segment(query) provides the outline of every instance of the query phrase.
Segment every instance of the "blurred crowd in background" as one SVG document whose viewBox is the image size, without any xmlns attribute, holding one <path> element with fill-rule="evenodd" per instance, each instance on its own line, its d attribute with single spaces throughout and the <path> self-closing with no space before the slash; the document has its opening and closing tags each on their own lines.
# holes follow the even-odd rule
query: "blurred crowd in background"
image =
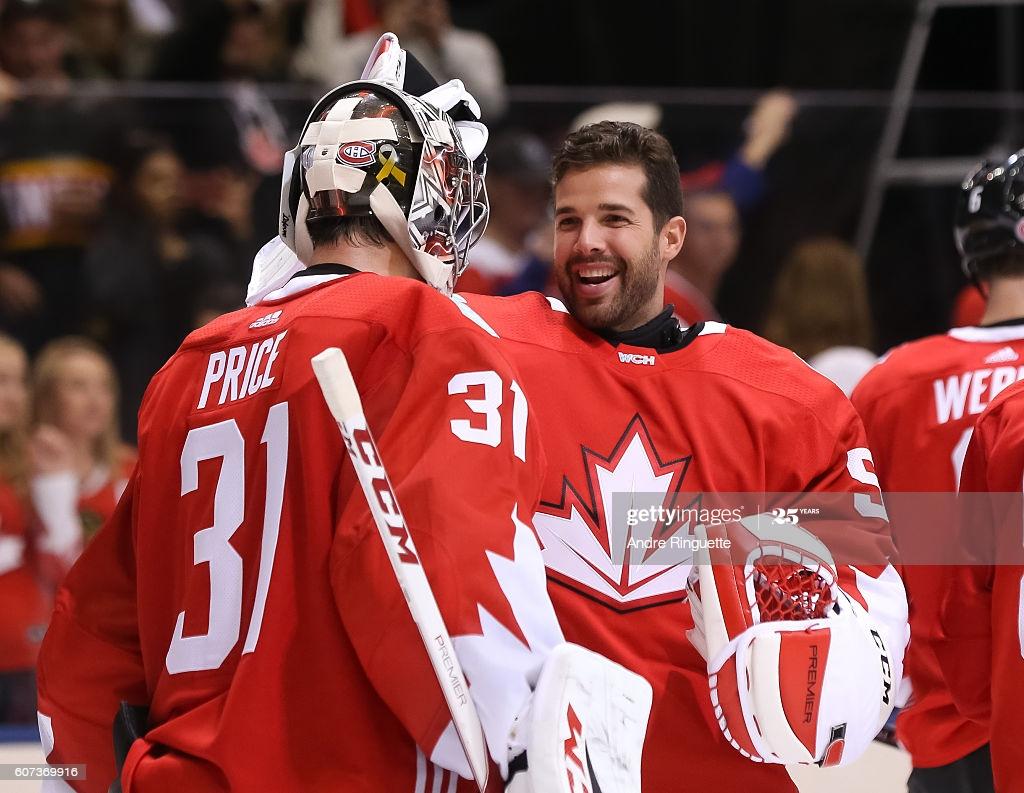
<svg viewBox="0 0 1024 793">
<path fill-rule="evenodd" d="M 878 278 L 848 243 L 857 201 L 842 193 L 844 176 L 864 168 L 864 159 L 828 151 L 829 134 L 860 135 L 839 115 L 802 131 L 818 148 L 811 152 L 792 142 L 794 127 L 805 112 L 791 92 L 758 85 L 758 91 L 698 115 L 658 101 L 588 102 L 585 95 L 553 105 L 541 91 L 526 95 L 506 83 L 508 42 L 456 23 L 482 16 L 472 3 L 426 0 L 0 0 L 0 451 L 0 721 L 34 720 L 33 657 L 48 615 L 53 587 L 91 534 L 114 508 L 133 459 L 136 411 L 149 380 L 191 330 L 242 304 L 253 255 L 275 231 L 282 159 L 313 100 L 329 87 L 357 78 L 378 34 L 389 29 L 441 81 L 460 76 L 479 101 L 491 132 L 488 178 L 492 221 L 457 289 L 503 295 L 534 289 L 556 295 L 551 273 L 550 156 L 566 132 L 600 119 L 629 120 L 662 130 L 679 153 L 688 232 L 682 254 L 671 264 L 665 297 L 683 321 L 722 320 L 749 327 L 794 350 L 849 392 L 885 345 L 949 325 L 952 295 L 964 285 L 951 267 L 942 271 L 940 297 L 925 301 L 925 320 L 878 325 L 880 299 L 867 290 Z M 966 292 L 959 323 L 971 323 L 980 307 Z M 939 248 L 953 257 L 948 225 L 934 229 Z M 518 51 L 517 73 L 530 79 L 534 65 Z M 811 173 L 804 165 L 813 157 L 823 170 Z M 822 196 L 837 197 L 826 212 Z"/>
</svg>

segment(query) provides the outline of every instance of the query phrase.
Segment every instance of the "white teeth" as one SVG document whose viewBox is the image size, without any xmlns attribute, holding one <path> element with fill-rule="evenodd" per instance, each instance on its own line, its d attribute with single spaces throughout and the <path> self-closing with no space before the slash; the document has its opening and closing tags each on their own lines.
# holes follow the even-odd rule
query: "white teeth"
<svg viewBox="0 0 1024 793">
<path fill-rule="evenodd" d="M 592 278 L 609 277 L 615 274 L 615 269 L 610 267 L 592 267 L 588 268 L 581 268 L 577 270 L 577 276 L 584 278 Z"/>
</svg>

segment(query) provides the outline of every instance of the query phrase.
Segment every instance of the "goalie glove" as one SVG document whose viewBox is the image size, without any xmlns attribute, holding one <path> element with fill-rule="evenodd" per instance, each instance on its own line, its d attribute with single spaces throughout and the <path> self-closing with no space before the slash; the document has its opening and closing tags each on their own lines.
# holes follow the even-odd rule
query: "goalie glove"
<svg viewBox="0 0 1024 793">
<path fill-rule="evenodd" d="M 652 688 L 645 679 L 600 655 L 573 644 L 566 643 L 556 646 L 542 668 L 537 685 L 527 706 L 517 719 L 510 740 L 510 778 L 505 793 L 638 793 L 641 789 L 641 758 L 652 699 Z"/>
<path fill-rule="evenodd" d="M 693 566 L 688 581 L 688 595 L 695 627 L 689 637 L 707 663 L 711 701 L 720 730 L 736 749 L 755 762 L 839 765 L 858 758 L 885 723 L 894 705 L 894 663 L 883 633 L 859 603 L 838 589 L 835 564 L 826 546 L 796 524 L 779 524 L 769 515 L 756 515 L 727 526 L 698 529 L 698 539 L 708 540 L 709 554 Z"/>
</svg>

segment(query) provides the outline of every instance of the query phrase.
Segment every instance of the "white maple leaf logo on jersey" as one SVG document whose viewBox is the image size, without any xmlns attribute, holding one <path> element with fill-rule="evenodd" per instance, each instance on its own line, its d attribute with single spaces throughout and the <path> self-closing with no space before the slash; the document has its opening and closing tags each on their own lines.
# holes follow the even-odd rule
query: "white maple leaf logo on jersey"
<svg viewBox="0 0 1024 793">
<path fill-rule="evenodd" d="M 632 419 L 608 457 L 588 448 L 582 448 L 587 481 L 582 492 L 566 477 L 560 504 L 543 503 L 532 521 L 543 546 L 543 556 L 550 576 L 620 611 L 682 599 L 690 565 L 684 551 L 674 546 L 649 551 L 650 541 L 690 533 L 689 523 L 668 524 L 657 520 L 640 520 L 633 526 L 626 526 L 623 506 L 662 506 L 667 510 L 680 506 L 699 508 L 699 496 L 686 505 L 675 504 L 692 455 L 663 463 L 639 414 Z M 612 526 L 613 498 L 617 499 L 615 511 L 619 526 Z"/>
<path fill-rule="evenodd" d="M 453 635 L 452 639 L 457 655 L 470 682 L 478 705 L 486 708 L 490 723 L 512 724 L 530 693 L 527 674 L 517 675 L 515 670 L 539 670 L 554 647 L 565 640 L 551 601 L 535 596 L 547 589 L 540 548 L 532 528 L 520 519 L 517 505 L 509 517 L 515 529 L 512 555 L 508 557 L 491 551 L 486 552 L 487 561 L 507 601 L 509 612 L 494 615 L 481 605 L 476 605 L 481 631 L 474 635 Z M 430 757 L 436 762 L 448 757 L 446 767 L 453 768 L 469 779 L 471 773 L 453 724 L 449 722 Z M 494 658 L 500 658 L 503 663 L 495 665 Z M 440 790 L 436 781 L 432 790 Z"/>
</svg>

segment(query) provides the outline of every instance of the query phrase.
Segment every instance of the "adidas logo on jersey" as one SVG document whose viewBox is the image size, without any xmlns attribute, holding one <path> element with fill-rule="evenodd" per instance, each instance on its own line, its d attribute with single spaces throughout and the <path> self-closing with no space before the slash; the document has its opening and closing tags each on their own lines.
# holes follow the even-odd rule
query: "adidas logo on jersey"
<svg viewBox="0 0 1024 793">
<path fill-rule="evenodd" d="M 256 329 L 266 327 L 275 324 L 281 318 L 282 310 L 277 310 L 254 321 L 248 327 L 251 329 Z"/>
<path fill-rule="evenodd" d="M 618 352 L 618 355 L 620 362 L 641 365 L 655 365 L 656 359 L 654 355 L 646 355 L 622 352 Z"/>
<path fill-rule="evenodd" d="M 1015 361 L 1019 360 L 1019 355 L 1010 346 L 1005 346 L 985 358 L 983 363 L 990 364 L 994 364 Z"/>
</svg>

